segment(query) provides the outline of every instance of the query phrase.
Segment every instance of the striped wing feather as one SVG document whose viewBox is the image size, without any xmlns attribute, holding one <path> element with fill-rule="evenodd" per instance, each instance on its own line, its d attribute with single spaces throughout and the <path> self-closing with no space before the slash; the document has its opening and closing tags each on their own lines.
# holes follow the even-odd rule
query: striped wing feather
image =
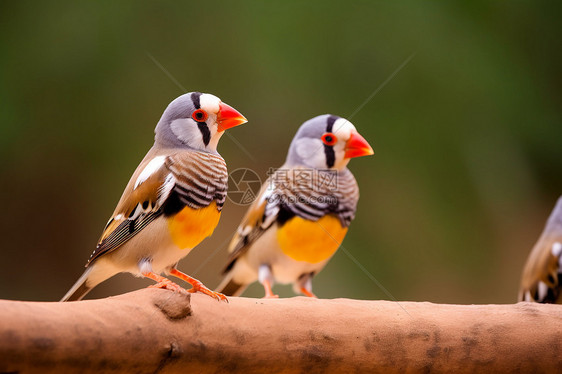
<svg viewBox="0 0 562 374">
<path fill-rule="evenodd" d="M 327 214 L 335 214 L 339 219 L 342 227 L 348 227 L 354 216 L 359 194 L 357 184 L 351 172 L 347 168 L 337 173 L 333 171 L 323 171 L 301 168 L 289 168 L 281 167 L 266 181 L 258 197 L 250 207 L 229 246 L 230 255 L 223 273 L 229 272 L 238 258 L 243 255 L 260 236 L 276 221 L 280 226 L 296 215 L 312 221 L 316 221 Z"/>
<path fill-rule="evenodd" d="M 134 187 L 140 174 L 150 161 L 151 157 L 146 157 L 137 169 L 126 188 L 116 209 L 104 230 L 96 248 L 89 260 L 87 266 L 101 256 L 118 248 L 137 234 L 162 214 L 168 215 L 176 213 L 186 206 L 196 209 L 208 206 L 211 202 L 216 201 L 218 209 L 222 208 L 226 197 L 227 183 L 227 174 L 225 162 L 220 156 L 202 152 L 188 151 L 182 151 L 168 155 L 160 167 L 152 172 L 143 182 Z"/>
</svg>

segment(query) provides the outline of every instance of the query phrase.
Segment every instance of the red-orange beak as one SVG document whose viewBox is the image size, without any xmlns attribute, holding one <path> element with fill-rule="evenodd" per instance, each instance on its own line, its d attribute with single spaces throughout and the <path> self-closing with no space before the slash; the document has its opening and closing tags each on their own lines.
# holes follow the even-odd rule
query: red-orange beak
<svg viewBox="0 0 562 374">
<path fill-rule="evenodd" d="M 358 132 L 352 131 L 351 136 L 346 143 L 345 152 L 344 158 L 352 158 L 371 155 L 375 154 L 372 148 L 369 144 Z"/>
<path fill-rule="evenodd" d="M 218 131 L 223 131 L 230 128 L 246 123 L 247 119 L 240 113 L 232 107 L 226 104 L 221 102 L 219 105 L 219 111 L 217 117 Z"/>
</svg>

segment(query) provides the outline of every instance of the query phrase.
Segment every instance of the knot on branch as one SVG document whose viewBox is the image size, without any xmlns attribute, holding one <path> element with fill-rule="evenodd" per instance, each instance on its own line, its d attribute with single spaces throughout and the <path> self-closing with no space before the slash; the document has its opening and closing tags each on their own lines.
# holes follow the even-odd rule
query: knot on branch
<svg viewBox="0 0 562 374">
<path fill-rule="evenodd" d="M 166 290 L 162 290 L 154 294 L 153 301 L 153 305 L 157 308 L 170 320 L 180 320 L 192 315 L 191 300 L 191 294 L 187 293 L 182 293 Z"/>
</svg>

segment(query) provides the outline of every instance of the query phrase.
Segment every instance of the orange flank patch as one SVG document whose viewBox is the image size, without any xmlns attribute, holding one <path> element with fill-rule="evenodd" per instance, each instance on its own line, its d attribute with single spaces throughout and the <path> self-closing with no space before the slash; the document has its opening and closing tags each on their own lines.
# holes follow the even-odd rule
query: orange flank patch
<svg viewBox="0 0 562 374">
<path fill-rule="evenodd" d="M 339 219 L 332 215 L 327 215 L 315 222 L 298 217 L 294 217 L 285 223 L 277 232 L 277 238 L 282 251 L 287 255 L 297 261 L 303 261 L 311 263 L 318 263 L 331 257 L 339 247 L 347 232 L 347 228 L 342 227 Z"/>
<path fill-rule="evenodd" d="M 209 206 L 199 209 L 195 209 L 186 207 L 168 220 L 168 226 L 173 241 L 180 249 L 193 248 L 199 244 L 204 239 L 212 234 L 219 221 L 220 214 L 214 201 Z"/>
</svg>

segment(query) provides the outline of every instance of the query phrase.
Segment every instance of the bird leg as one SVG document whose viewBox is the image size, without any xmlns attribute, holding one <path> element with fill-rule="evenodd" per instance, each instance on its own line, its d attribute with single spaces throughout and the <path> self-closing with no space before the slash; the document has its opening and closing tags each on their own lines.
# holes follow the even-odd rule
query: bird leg
<svg viewBox="0 0 562 374">
<path fill-rule="evenodd" d="M 297 282 L 294 286 L 294 288 L 293 288 L 295 292 L 299 291 L 302 294 L 308 297 L 314 298 L 318 298 L 317 297 L 312 291 L 312 279 L 314 275 L 314 273 L 307 273 L 309 274 L 304 274 L 300 276 Z"/>
<path fill-rule="evenodd" d="M 273 277 L 270 266 L 263 263 L 259 268 L 258 275 L 258 279 L 264 288 L 265 292 L 264 298 L 279 298 L 279 296 L 273 293 L 272 289 L 273 281 Z"/>
<path fill-rule="evenodd" d="M 269 280 L 264 280 L 262 283 L 262 287 L 263 285 L 265 292 L 265 296 L 263 297 L 267 299 L 272 298 L 279 298 L 279 295 L 273 293 L 272 288 L 271 282 Z"/>
<path fill-rule="evenodd" d="M 221 293 L 215 292 L 207 288 L 203 283 L 196 279 L 191 277 L 188 275 L 174 268 L 170 270 L 170 275 L 174 276 L 183 280 L 191 284 L 192 288 L 187 291 L 191 293 L 201 292 L 216 299 L 220 301 L 223 300 L 228 301 L 227 297 Z"/>
<path fill-rule="evenodd" d="M 317 296 L 310 290 L 304 287 L 300 287 L 300 292 L 304 295 L 308 297 L 315 298 L 317 298 Z"/>
<path fill-rule="evenodd" d="M 147 271 L 142 273 L 143 276 L 151 279 L 159 283 L 149 286 L 149 288 L 160 288 L 167 289 L 173 291 L 182 293 L 187 291 L 185 289 L 168 279 L 164 277 L 154 273 L 151 271 Z"/>
</svg>

